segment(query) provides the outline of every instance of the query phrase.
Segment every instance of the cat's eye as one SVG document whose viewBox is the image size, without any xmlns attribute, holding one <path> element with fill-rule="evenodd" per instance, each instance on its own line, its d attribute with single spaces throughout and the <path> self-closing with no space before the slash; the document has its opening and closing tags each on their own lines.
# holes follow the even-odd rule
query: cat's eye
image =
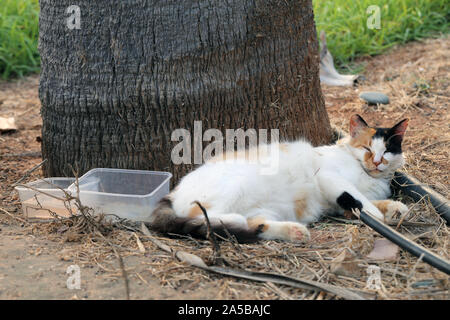
<svg viewBox="0 0 450 320">
<path fill-rule="evenodd" d="M 369 152 L 371 152 L 370 148 L 365 146 L 362 147 Z"/>
</svg>

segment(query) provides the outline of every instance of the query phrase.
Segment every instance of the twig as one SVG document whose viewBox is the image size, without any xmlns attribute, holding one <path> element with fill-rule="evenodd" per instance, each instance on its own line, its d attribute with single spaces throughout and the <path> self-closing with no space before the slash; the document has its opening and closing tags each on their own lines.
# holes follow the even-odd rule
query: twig
<svg viewBox="0 0 450 320">
<path fill-rule="evenodd" d="M 206 222 L 207 228 L 207 232 L 206 236 L 209 241 L 210 241 L 213 248 L 213 253 L 212 260 L 213 258 L 212 264 L 216 264 L 218 258 L 223 260 L 221 257 L 220 245 L 219 245 L 215 234 L 212 230 L 209 218 L 206 210 L 201 204 L 199 201 L 194 201 L 193 203 L 197 204 L 203 213 Z"/>
<path fill-rule="evenodd" d="M 135 236 L 136 240 L 139 250 L 141 253 L 145 253 L 145 251 L 146 251 L 144 246 L 138 236 L 134 231 L 133 234 Z"/>
<path fill-rule="evenodd" d="M 407 296 L 409 297 L 417 295 L 431 295 L 448 294 L 449 292 L 449 290 L 436 289 L 433 289 L 429 290 L 417 291 L 411 290 L 411 291 L 407 293 L 402 293 L 398 295 L 400 296 Z"/>
<path fill-rule="evenodd" d="M 0 210 L 12 218 L 17 220 L 23 223 L 28 224 L 30 224 L 27 221 L 18 217 L 17 217 L 14 215 L 10 213 L 4 209 L 0 207 Z"/>
<path fill-rule="evenodd" d="M 264 283 L 266 284 L 264 285 L 268 288 L 283 299 L 286 300 L 293 300 L 293 298 L 286 293 L 275 285 L 275 284 L 271 282 Z"/>
<path fill-rule="evenodd" d="M 321 266 L 324 271 L 324 273 L 319 280 L 324 277 L 329 273 L 328 269 L 325 265 L 325 262 L 322 257 L 318 251 L 314 251 L 312 252 L 316 253 L 319 258 L 317 261 L 318 261 L 318 262 Z"/>
<path fill-rule="evenodd" d="M 222 226 L 224 229 L 225 234 L 227 235 L 228 239 L 236 250 L 238 250 L 238 252 L 242 252 L 242 250 L 235 236 L 231 235 L 224 223 L 223 223 L 221 219 L 220 222 Z"/>
<path fill-rule="evenodd" d="M 362 222 L 358 220 L 352 220 L 341 218 L 336 217 L 332 216 L 326 216 L 328 219 L 343 223 L 347 224 L 351 224 L 358 225 L 362 224 Z"/>
<path fill-rule="evenodd" d="M 430 144 L 426 146 L 421 149 L 423 151 L 428 148 L 436 145 L 442 143 L 446 143 L 450 142 L 450 140 L 440 140 L 442 141 L 438 141 Z"/>
<path fill-rule="evenodd" d="M 238 278 L 262 282 L 269 282 L 286 285 L 297 288 L 316 291 L 326 291 L 333 294 L 347 299 L 358 300 L 365 299 L 364 297 L 348 289 L 332 285 L 304 279 L 299 279 L 277 274 L 247 271 L 243 270 L 219 267 L 217 266 L 207 266 L 203 260 L 196 255 L 181 251 L 175 251 L 174 256 L 181 261 L 204 270 L 224 275 L 232 276 Z M 168 246 L 160 242 L 154 238 L 143 222 L 141 225 L 141 230 L 143 233 L 151 241 L 161 249 L 169 253 L 173 253 L 173 250 Z"/>
<path fill-rule="evenodd" d="M 139 273 L 135 273 L 138 278 L 146 284 L 149 285 L 149 284 Z"/>
<path fill-rule="evenodd" d="M 407 278 L 409 275 L 406 274 L 398 271 L 398 270 L 388 268 L 378 265 L 378 266 L 382 272 L 383 271 L 388 272 L 393 275 L 397 275 L 401 276 L 405 278 Z M 367 268 L 371 265 L 366 263 L 361 263 L 357 265 L 360 267 Z"/>
<path fill-rule="evenodd" d="M 395 228 L 395 230 L 399 230 L 398 229 L 402 223 L 403 223 L 405 218 L 409 215 L 413 208 L 415 208 L 418 204 L 419 203 L 427 196 L 425 194 L 419 201 L 415 202 L 413 206 L 410 208 L 409 209 L 405 214 L 401 216 L 399 221 Z"/>
<path fill-rule="evenodd" d="M 422 253 L 419 257 L 417 261 L 416 261 L 409 274 L 407 279 L 408 285 L 408 287 L 410 287 L 409 282 L 410 284 L 410 281 L 413 277 L 415 275 L 416 269 L 418 265 L 422 260 L 424 256 L 424 253 Z"/>
<path fill-rule="evenodd" d="M 48 159 L 44 159 L 43 161 L 25 173 L 25 175 L 20 179 L 10 186 L 14 187 L 23 181 L 32 173 L 39 168 L 48 161 L 46 160 Z"/>
<path fill-rule="evenodd" d="M 26 114 L 35 108 L 34 106 L 29 108 L 28 109 L 14 116 L 15 118 L 19 118 Z"/>
<path fill-rule="evenodd" d="M 190 235 L 183 235 L 181 234 L 168 232 L 167 235 L 173 237 L 178 238 L 182 238 L 187 239 L 194 242 L 195 243 L 197 247 L 201 247 L 201 243 L 194 238 Z"/>
</svg>

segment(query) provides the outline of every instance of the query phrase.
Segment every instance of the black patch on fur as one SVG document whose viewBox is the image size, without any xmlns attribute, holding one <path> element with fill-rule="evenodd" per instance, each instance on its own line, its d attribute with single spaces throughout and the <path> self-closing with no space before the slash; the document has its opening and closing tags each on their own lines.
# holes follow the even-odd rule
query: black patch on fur
<svg viewBox="0 0 450 320">
<path fill-rule="evenodd" d="M 342 208 L 345 210 L 359 209 L 360 210 L 363 208 L 362 203 L 358 200 L 356 199 L 347 192 L 343 192 L 337 199 L 337 204 Z"/>
<path fill-rule="evenodd" d="M 391 128 L 376 128 L 376 133 L 374 134 L 374 138 L 383 138 L 384 141 L 386 146 L 386 152 L 389 152 L 395 154 L 401 154 L 402 152 L 402 146 L 401 148 L 402 139 L 399 135 L 395 135 L 395 131 Z"/>
<path fill-rule="evenodd" d="M 167 234 L 168 233 L 184 235 L 190 235 L 195 238 L 199 238 L 206 239 L 207 231 L 206 221 L 203 219 L 195 219 L 182 217 L 178 217 L 173 209 L 171 201 L 167 196 L 160 201 L 150 217 L 150 221 L 144 224 L 152 230 Z M 258 236 L 262 231 L 264 225 L 260 225 L 256 228 L 250 229 L 245 229 L 231 224 L 223 225 L 220 220 L 210 216 L 211 232 L 215 233 L 220 237 L 227 239 L 228 235 L 227 232 L 236 238 L 237 241 L 241 243 L 252 243 L 261 240 Z"/>
<path fill-rule="evenodd" d="M 164 197 L 160 200 L 158 205 L 161 206 L 172 208 L 172 200 L 167 196 Z"/>
</svg>

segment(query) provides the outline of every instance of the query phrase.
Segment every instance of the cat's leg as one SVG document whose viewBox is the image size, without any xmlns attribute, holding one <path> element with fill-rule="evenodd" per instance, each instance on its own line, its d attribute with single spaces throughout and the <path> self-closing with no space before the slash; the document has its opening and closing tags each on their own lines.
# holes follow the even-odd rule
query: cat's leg
<svg viewBox="0 0 450 320">
<path fill-rule="evenodd" d="M 284 221 L 278 221 L 274 220 L 274 216 L 269 210 L 261 209 L 257 209 L 257 214 L 253 213 L 251 218 L 247 218 L 247 222 L 249 229 L 256 229 L 260 230 L 258 237 L 262 239 L 271 240 L 282 240 L 296 242 L 307 242 L 310 238 L 310 234 L 306 226 L 298 222 Z"/>
<path fill-rule="evenodd" d="M 384 216 L 380 210 L 368 199 L 360 192 L 357 189 L 354 185 L 339 175 L 332 172 L 321 172 L 319 171 L 317 175 L 320 190 L 329 201 L 336 204 L 343 209 L 350 211 L 353 209 L 366 210 L 380 220 L 384 221 Z"/>
<path fill-rule="evenodd" d="M 385 220 L 386 221 L 391 221 L 394 215 L 398 213 L 399 213 L 401 218 L 402 218 L 407 214 L 409 210 L 407 206 L 401 202 L 388 199 L 384 200 L 372 200 L 372 203 L 384 214 Z"/>
<path fill-rule="evenodd" d="M 248 224 L 250 229 L 258 228 L 262 231 L 258 235 L 259 238 L 269 240 L 282 240 L 296 242 L 307 242 L 310 238 L 310 234 L 307 228 L 302 224 L 297 222 L 283 221 L 279 221 L 267 220 L 263 217 L 256 217 L 247 219 Z"/>
<path fill-rule="evenodd" d="M 258 238 L 269 240 L 282 240 L 296 242 L 307 242 L 310 237 L 309 231 L 307 229 L 305 225 L 295 222 L 271 220 L 273 216 L 268 210 L 258 209 L 258 215 L 254 216 L 251 218 L 246 218 L 242 215 L 237 213 L 227 213 L 225 214 L 212 211 L 208 214 L 210 221 L 213 226 L 223 225 L 227 229 L 232 231 L 238 229 L 247 230 L 251 233 L 255 232 Z M 203 224 L 205 219 L 204 216 L 198 216 L 194 218 L 199 224 Z"/>
</svg>

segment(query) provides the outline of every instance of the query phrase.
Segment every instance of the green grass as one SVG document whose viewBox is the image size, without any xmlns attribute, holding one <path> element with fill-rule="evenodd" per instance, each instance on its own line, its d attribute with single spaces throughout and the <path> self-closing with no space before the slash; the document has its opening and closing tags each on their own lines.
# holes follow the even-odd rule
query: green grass
<svg viewBox="0 0 450 320">
<path fill-rule="evenodd" d="M 449 9 L 448 0 L 313 0 L 316 24 L 318 31 L 324 30 L 327 35 L 328 46 L 338 66 L 346 65 L 359 56 L 380 54 L 394 45 L 437 35 L 449 33 Z M 39 57 L 37 49 L 38 35 L 38 17 L 39 9 L 38 0 L 0 0 L 0 77 L 5 79 L 39 71 Z M 368 29 L 366 24 L 369 16 L 366 12 L 369 5 L 379 5 L 381 14 L 381 29 Z"/>
<path fill-rule="evenodd" d="M 39 56 L 37 48 L 38 42 L 38 19 L 39 9 L 38 0 L 0 0 L 0 77 L 4 79 L 14 76 L 22 76 L 26 74 L 39 71 Z"/>
<path fill-rule="evenodd" d="M 347 64 L 358 56 L 379 54 L 396 44 L 401 44 L 406 42 L 448 33 L 449 29 L 449 14 L 450 6 L 448 0 L 357 0 L 353 1 L 345 0 L 313 0 L 316 25 L 319 32 L 325 30 L 327 37 L 327 44 L 338 65 Z M 365 12 L 370 5 L 377 5 L 380 9 L 380 29 L 368 29 L 367 24 L 367 18 L 372 15 Z"/>
</svg>

